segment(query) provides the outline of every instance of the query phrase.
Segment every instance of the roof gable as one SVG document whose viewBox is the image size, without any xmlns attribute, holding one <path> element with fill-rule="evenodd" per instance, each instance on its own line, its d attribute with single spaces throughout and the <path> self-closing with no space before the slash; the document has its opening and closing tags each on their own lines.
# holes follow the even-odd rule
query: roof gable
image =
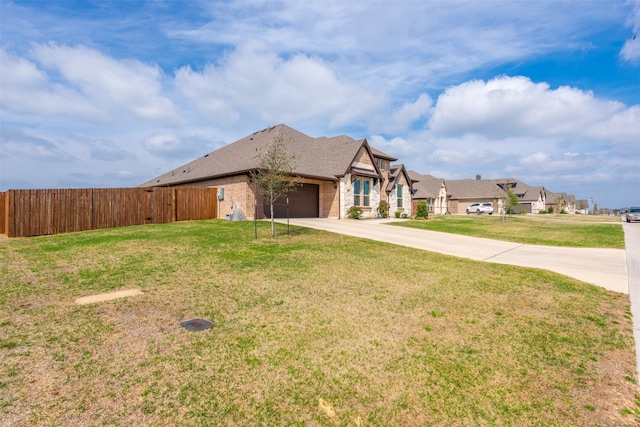
<svg viewBox="0 0 640 427">
<path fill-rule="evenodd" d="M 403 177 L 409 187 L 411 194 L 414 194 L 414 189 L 413 185 L 414 181 L 409 175 L 406 169 L 403 164 L 398 164 L 390 166 L 389 181 L 386 188 L 386 192 L 391 192 L 396 185 L 401 181 Z"/>
</svg>

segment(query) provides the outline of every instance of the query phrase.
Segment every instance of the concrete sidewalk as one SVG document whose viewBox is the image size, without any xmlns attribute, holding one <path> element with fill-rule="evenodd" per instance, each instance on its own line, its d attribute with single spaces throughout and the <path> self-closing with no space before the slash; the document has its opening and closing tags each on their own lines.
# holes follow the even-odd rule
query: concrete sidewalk
<svg viewBox="0 0 640 427">
<path fill-rule="evenodd" d="M 465 258 L 481 261 L 539 268 L 558 273 L 617 292 L 629 294 L 629 287 L 625 249 L 567 248 L 530 245 L 492 240 L 445 233 L 390 226 L 385 224 L 395 220 L 363 220 L 314 218 L 312 219 L 290 219 L 291 225 L 313 228 L 351 236 L 370 239 Z"/>
</svg>

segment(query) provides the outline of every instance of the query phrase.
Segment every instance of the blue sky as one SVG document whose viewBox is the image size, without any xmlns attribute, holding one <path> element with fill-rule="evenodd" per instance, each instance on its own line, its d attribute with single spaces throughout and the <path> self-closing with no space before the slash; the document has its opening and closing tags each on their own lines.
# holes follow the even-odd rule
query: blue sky
<svg viewBox="0 0 640 427">
<path fill-rule="evenodd" d="M 0 190 L 23 188 L 112 187 L 136 185 L 267 126 L 283 123 L 315 137 L 346 134 L 354 138 L 367 138 L 371 145 L 398 158 L 409 169 L 447 179 L 482 178 L 510 178 L 596 201 L 600 207 L 640 206 L 640 1 L 571 0 L 417 1 L 102 1 L 0 1 Z"/>
</svg>

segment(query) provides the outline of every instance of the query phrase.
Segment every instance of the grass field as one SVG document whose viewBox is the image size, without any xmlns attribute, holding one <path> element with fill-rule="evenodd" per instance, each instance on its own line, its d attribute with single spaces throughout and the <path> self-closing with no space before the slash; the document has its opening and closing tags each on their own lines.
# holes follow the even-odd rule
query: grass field
<svg viewBox="0 0 640 427">
<path fill-rule="evenodd" d="M 529 244 L 570 247 L 587 247 L 624 249 L 624 234 L 620 218 L 616 217 L 585 215 L 517 215 L 506 218 L 494 215 L 439 215 L 430 220 L 396 222 L 391 225 L 408 227 L 426 230 L 437 231 Z"/>
<path fill-rule="evenodd" d="M 0 425 L 126 426 L 301 425 L 403 426 L 424 425 L 451 426 L 633 426 L 640 421 L 629 297 L 545 271 L 477 262 L 307 229 L 292 228 L 292 234 L 271 238 L 255 238 L 252 222 L 197 221 L 0 241 Z M 75 305 L 75 298 L 119 289 L 141 289 L 142 295 L 89 305 Z M 212 329 L 189 333 L 179 322 L 197 317 L 213 321 Z M 269 223 L 258 223 L 260 236 L 268 236 Z"/>
</svg>

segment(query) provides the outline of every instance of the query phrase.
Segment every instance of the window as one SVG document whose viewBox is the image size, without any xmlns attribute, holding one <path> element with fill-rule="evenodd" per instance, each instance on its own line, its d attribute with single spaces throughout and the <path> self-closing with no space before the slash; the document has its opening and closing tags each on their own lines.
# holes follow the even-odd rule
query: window
<svg viewBox="0 0 640 427">
<path fill-rule="evenodd" d="M 377 158 L 376 160 L 378 168 L 381 170 L 385 170 L 385 163 L 386 163 L 383 159 Z"/>
<path fill-rule="evenodd" d="M 364 181 L 363 182 L 364 192 L 364 196 L 363 205 L 366 206 L 370 206 L 370 181 L 366 180 Z"/>
<path fill-rule="evenodd" d="M 370 180 L 364 179 L 356 179 L 353 184 L 354 198 L 354 206 L 363 206 L 367 207 L 370 206 Z"/>
<path fill-rule="evenodd" d="M 397 206 L 398 208 L 402 208 L 403 206 L 403 186 L 401 185 L 397 185 Z"/>
</svg>

